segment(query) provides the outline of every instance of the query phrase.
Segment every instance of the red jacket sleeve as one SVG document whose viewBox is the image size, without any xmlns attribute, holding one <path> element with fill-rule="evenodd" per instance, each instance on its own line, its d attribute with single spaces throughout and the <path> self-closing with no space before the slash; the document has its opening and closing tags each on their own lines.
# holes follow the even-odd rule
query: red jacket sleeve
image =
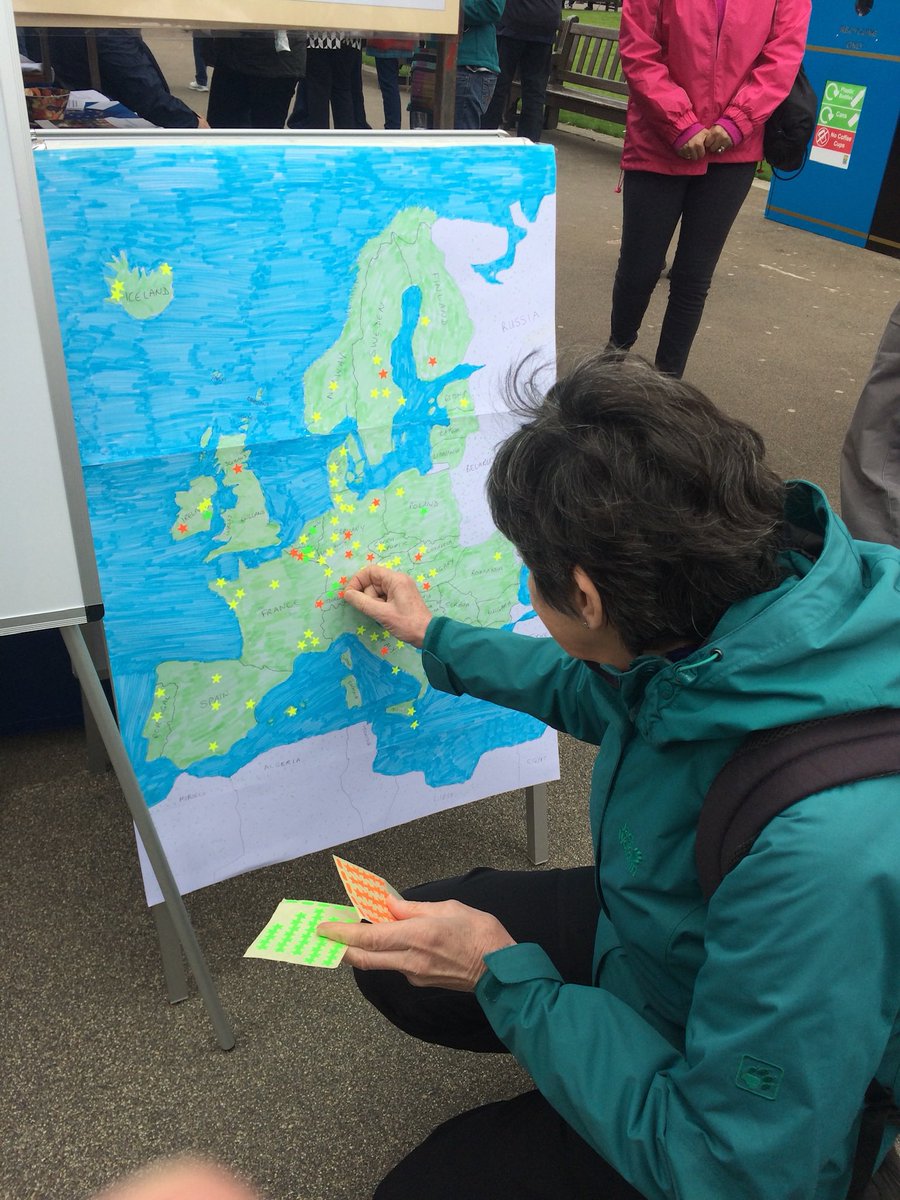
<svg viewBox="0 0 900 1200">
<path fill-rule="evenodd" d="M 755 127 L 762 125 L 790 91 L 803 58 L 811 9 L 811 0 L 777 0 L 771 33 L 750 73 L 738 89 L 722 115 L 734 123 L 745 139 Z"/>
<path fill-rule="evenodd" d="M 657 28 L 660 0 L 629 0 L 622 8 L 619 45 L 621 62 L 630 91 L 664 140 L 673 144 L 687 129 L 699 123 L 688 93 L 671 78 L 658 37 Z"/>
</svg>

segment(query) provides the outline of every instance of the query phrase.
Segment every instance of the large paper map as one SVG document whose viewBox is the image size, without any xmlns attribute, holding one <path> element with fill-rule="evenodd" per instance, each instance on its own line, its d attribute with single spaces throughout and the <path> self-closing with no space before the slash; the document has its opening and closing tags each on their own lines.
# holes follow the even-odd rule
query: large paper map
<svg viewBox="0 0 900 1200">
<path fill-rule="evenodd" d="M 59 147 L 37 157 L 57 301 L 103 590 L 110 657 L 123 737 L 182 891 L 467 801 L 557 775 L 555 740 L 534 720 L 478 701 L 441 695 L 427 686 L 419 653 L 360 617 L 342 599 L 343 583 L 368 562 L 387 564 L 412 574 L 433 611 L 476 623 L 535 632 L 521 563 L 490 522 L 482 487 L 495 444 L 511 427 L 501 392 L 504 374 L 531 352 L 552 363 L 555 175 L 551 149 L 521 144 L 344 144 L 274 143 Z M 145 863 L 148 900 L 161 898 Z"/>
</svg>

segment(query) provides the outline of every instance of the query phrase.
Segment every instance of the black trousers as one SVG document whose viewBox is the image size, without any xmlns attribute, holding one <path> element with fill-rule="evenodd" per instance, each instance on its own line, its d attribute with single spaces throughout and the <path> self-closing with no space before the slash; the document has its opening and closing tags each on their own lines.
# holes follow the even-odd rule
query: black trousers
<svg viewBox="0 0 900 1200">
<path fill-rule="evenodd" d="M 712 162 L 704 175 L 691 176 L 629 170 L 624 173 L 622 242 L 613 291 L 610 346 L 625 350 L 634 344 L 651 297 L 664 266 L 668 248 L 680 217 L 681 228 L 674 260 L 669 273 L 670 292 L 655 359 L 658 369 L 681 378 L 701 319 L 712 277 L 730 230 L 753 181 L 756 163 L 721 164 Z"/>
<path fill-rule="evenodd" d="M 443 1124 L 394 1168 L 378 1187 L 375 1200 L 493 1200 L 502 1195 L 535 1200 L 642 1200 L 639 1194 L 566 1123 L 536 1090 L 513 1098 L 472 1109 Z M 479 869 L 467 875 L 416 887 L 405 893 L 409 899 L 431 901 L 454 898 L 496 916 L 517 941 L 535 941 L 543 947 L 567 982 L 589 984 L 598 907 L 592 868 L 535 872 L 504 872 Z M 362 993 L 399 1028 L 428 1042 L 482 1052 L 505 1052 L 473 995 L 436 988 L 414 988 L 397 972 L 355 972 Z"/>
<path fill-rule="evenodd" d="M 361 49 L 343 44 L 339 49 L 322 49 L 309 47 L 307 51 L 305 89 L 305 113 L 292 114 L 289 124 L 294 128 L 329 129 L 332 117 L 334 129 L 352 129 L 357 127 L 357 115 L 354 105 L 354 92 L 356 76 L 361 69 Z"/>
<path fill-rule="evenodd" d="M 214 69 L 210 89 L 207 119 L 212 128 L 280 129 L 284 127 L 297 81 L 291 77 L 265 77 L 246 74 L 221 66 Z"/>
<path fill-rule="evenodd" d="M 517 135 L 539 143 L 543 127 L 545 98 L 551 63 L 552 44 L 503 35 L 497 38 L 500 72 L 492 99 L 482 121 L 482 129 L 496 129 L 501 125 L 509 99 L 511 84 L 518 70 L 522 88 L 521 109 L 517 124 Z"/>
</svg>

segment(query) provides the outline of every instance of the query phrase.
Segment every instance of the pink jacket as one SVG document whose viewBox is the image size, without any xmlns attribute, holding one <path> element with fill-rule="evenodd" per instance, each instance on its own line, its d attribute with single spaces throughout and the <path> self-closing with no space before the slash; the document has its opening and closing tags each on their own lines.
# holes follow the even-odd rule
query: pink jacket
<svg viewBox="0 0 900 1200">
<path fill-rule="evenodd" d="M 720 162 L 744 162 L 762 159 L 763 124 L 791 88 L 803 56 L 812 0 L 728 0 L 720 31 L 718 25 L 717 0 L 624 0 L 620 32 L 621 61 L 630 90 L 622 168 L 673 174 L 705 174 L 709 158 L 693 162 L 679 158 L 675 144 L 693 126 L 710 127 L 724 117 L 739 134 L 736 145 L 714 158 Z"/>
</svg>

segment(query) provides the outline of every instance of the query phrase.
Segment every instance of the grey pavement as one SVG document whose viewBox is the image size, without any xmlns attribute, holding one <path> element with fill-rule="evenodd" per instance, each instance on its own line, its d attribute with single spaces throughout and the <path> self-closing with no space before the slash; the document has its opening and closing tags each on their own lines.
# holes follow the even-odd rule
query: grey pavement
<svg viewBox="0 0 900 1200">
<path fill-rule="evenodd" d="M 166 1004 L 153 926 L 144 904 L 130 824 L 114 777 L 91 774 L 79 730 L 0 737 L 0 868 L 3 884 L 0 992 L 3 1008 L 0 1074 L 0 1194 L 1 1200 L 80 1200 L 119 1171 L 153 1156 L 188 1149 L 206 1150 L 250 1174 L 272 1200 L 362 1200 L 388 1167 L 441 1120 L 469 1106 L 509 1095 L 529 1084 L 509 1058 L 456 1053 L 414 1043 L 393 1030 L 358 998 L 347 971 L 313 971 L 242 959 L 242 953 L 283 896 L 339 899 L 328 851 L 205 888 L 188 899 L 193 922 L 238 1037 L 232 1053 L 219 1051 L 197 994 L 176 1007 Z M 900 290 L 900 262 L 764 220 L 765 190 L 753 188 L 725 249 L 687 375 L 726 409 L 762 430 L 776 470 L 818 480 L 836 500 L 839 446 L 878 339 Z M 604 343 L 620 225 L 617 147 L 609 141 L 563 129 L 552 135 L 559 164 L 558 323 L 561 360 Z M 527 870 L 522 797 L 509 793 L 347 844 L 337 852 L 374 867 L 398 886 L 464 871 L 477 864 Z M 562 779 L 550 788 L 550 867 L 583 864 L 591 856 L 585 807 L 592 748 L 562 739 Z M 149 37 L 176 92 L 193 105 L 206 100 L 185 87 L 192 74 L 189 35 L 174 31 Z M 639 348 L 651 355 L 665 297 L 661 283 Z M 380 112 L 378 92 L 368 79 L 365 94 L 371 122 Z"/>
</svg>

